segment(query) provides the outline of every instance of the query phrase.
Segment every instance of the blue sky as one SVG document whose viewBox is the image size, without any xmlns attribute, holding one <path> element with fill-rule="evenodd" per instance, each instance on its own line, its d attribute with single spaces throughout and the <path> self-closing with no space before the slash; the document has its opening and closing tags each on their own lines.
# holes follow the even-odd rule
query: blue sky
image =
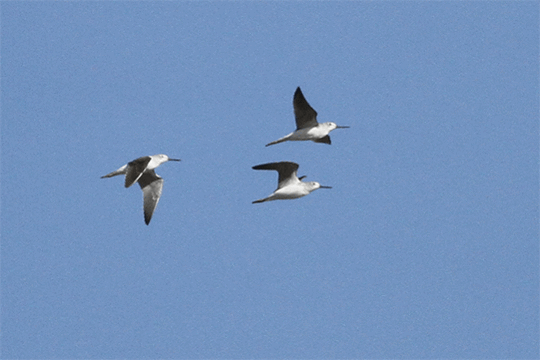
<svg viewBox="0 0 540 360">
<path fill-rule="evenodd" d="M 2 2 L 1 7 L 1 357 L 53 359 L 168 358 L 395 358 L 530 359 L 539 357 L 539 166 L 539 3 L 534 1 L 446 2 Z M 149 227 L 144 224 L 140 188 L 124 189 L 122 178 L 99 179 L 136 157 L 163 153 L 183 161 L 163 164 L 156 172 L 165 179 L 163 195 Z M 332 132 L 332 145 L 298 142 L 263 146 L 295 130 L 292 97 L 298 85 L 322 120 L 352 127 Z M 250 202 L 269 195 L 277 185 L 277 173 L 251 170 L 255 164 L 285 160 L 300 163 L 299 175 L 332 187 L 293 201 L 276 201 L 254 205 Z"/>
</svg>

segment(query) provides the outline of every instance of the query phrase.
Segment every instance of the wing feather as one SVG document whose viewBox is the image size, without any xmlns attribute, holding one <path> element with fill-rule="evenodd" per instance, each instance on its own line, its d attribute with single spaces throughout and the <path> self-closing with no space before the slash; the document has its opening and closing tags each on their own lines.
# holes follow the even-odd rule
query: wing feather
<svg viewBox="0 0 540 360">
<path fill-rule="evenodd" d="M 313 140 L 314 142 L 319 143 L 331 144 L 330 136 L 328 135 L 327 135 L 323 137 L 318 139 Z"/>
<path fill-rule="evenodd" d="M 288 185 L 291 183 L 298 182 L 297 171 L 299 167 L 298 163 L 290 162 L 275 162 L 273 163 L 269 163 L 253 166 L 253 169 L 258 170 L 274 170 L 278 171 L 278 189 Z"/>
<path fill-rule="evenodd" d="M 162 178 L 155 174 L 154 170 L 150 170 L 143 173 L 138 182 L 143 192 L 143 205 L 145 222 L 148 226 L 152 217 L 154 211 L 158 203 L 162 193 L 163 183 L 164 182 Z"/>
<path fill-rule="evenodd" d="M 151 159 L 151 156 L 145 156 L 132 161 L 128 163 L 126 175 L 125 180 L 125 187 L 128 188 L 136 182 L 138 181 L 145 171 Z"/>
<path fill-rule="evenodd" d="M 316 117 L 317 117 L 317 113 L 309 104 L 305 98 L 299 86 L 294 95 L 293 104 L 296 122 L 297 130 L 317 126 L 318 123 Z"/>
</svg>

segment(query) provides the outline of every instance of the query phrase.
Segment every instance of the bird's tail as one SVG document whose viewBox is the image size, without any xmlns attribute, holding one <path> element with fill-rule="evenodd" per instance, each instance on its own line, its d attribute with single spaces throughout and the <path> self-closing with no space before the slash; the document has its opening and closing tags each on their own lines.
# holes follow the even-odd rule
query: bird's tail
<svg viewBox="0 0 540 360">
<path fill-rule="evenodd" d="M 256 200 L 252 202 L 252 204 L 266 202 L 264 201 L 268 201 L 268 199 L 258 199 L 260 200 Z"/>
</svg>

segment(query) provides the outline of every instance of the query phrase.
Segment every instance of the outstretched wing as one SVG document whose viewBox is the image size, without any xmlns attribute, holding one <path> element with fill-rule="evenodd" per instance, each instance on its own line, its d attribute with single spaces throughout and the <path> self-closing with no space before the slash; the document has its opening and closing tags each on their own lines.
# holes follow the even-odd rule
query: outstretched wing
<svg viewBox="0 0 540 360">
<path fill-rule="evenodd" d="M 132 161 L 128 163 L 126 175 L 125 180 L 125 187 L 128 188 L 132 185 L 139 180 L 139 179 L 143 174 L 147 167 L 151 159 L 151 156 L 145 156 Z"/>
<path fill-rule="evenodd" d="M 317 117 L 317 113 L 309 104 L 306 100 L 301 91 L 299 86 L 294 95 L 293 104 L 296 122 L 297 130 L 317 126 L 318 123 L 316 117 Z"/>
<path fill-rule="evenodd" d="M 276 162 L 272 163 L 267 163 L 251 167 L 256 170 L 277 170 L 279 175 L 278 180 L 278 189 L 279 189 L 293 182 L 298 182 L 297 171 L 299 167 L 298 163 L 290 162 Z"/>
<path fill-rule="evenodd" d="M 163 183 L 163 179 L 155 174 L 154 170 L 150 170 L 143 173 L 140 177 L 138 182 L 143 192 L 143 205 L 145 222 L 148 226 L 152 217 L 154 211 L 158 203 L 162 193 Z"/>
</svg>

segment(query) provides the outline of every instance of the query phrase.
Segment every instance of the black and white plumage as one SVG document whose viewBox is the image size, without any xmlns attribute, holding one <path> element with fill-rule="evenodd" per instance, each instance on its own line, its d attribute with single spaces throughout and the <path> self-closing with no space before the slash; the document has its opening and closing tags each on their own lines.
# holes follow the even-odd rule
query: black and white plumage
<svg viewBox="0 0 540 360">
<path fill-rule="evenodd" d="M 155 173 L 154 169 L 163 163 L 169 161 L 180 161 L 180 159 L 171 159 L 166 155 L 160 154 L 158 155 L 146 156 L 136 159 L 121 167 L 117 170 L 101 177 L 102 178 L 107 178 L 125 174 L 125 187 L 128 188 L 137 181 L 143 192 L 143 206 L 145 223 L 148 225 L 150 223 L 152 216 L 162 194 L 163 180 L 160 176 Z"/>
<path fill-rule="evenodd" d="M 286 141 L 303 141 L 310 140 L 319 143 L 332 144 L 328 133 L 337 128 L 349 128 L 349 126 L 339 126 L 332 122 L 318 123 L 317 120 L 317 113 L 309 104 L 305 98 L 299 86 L 294 93 L 293 104 L 297 130 L 275 141 L 268 143 L 266 146 L 272 145 Z"/>
<path fill-rule="evenodd" d="M 304 196 L 319 188 L 332 188 L 328 186 L 323 186 L 316 182 L 303 182 L 301 181 L 305 176 L 298 178 L 297 173 L 299 166 L 297 163 L 284 161 L 286 162 L 276 162 L 263 164 L 251 167 L 255 170 L 273 170 L 278 171 L 278 188 L 269 196 L 265 198 L 253 201 L 252 203 L 260 203 L 273 200 L 296 199 Z"/>
</svg>

